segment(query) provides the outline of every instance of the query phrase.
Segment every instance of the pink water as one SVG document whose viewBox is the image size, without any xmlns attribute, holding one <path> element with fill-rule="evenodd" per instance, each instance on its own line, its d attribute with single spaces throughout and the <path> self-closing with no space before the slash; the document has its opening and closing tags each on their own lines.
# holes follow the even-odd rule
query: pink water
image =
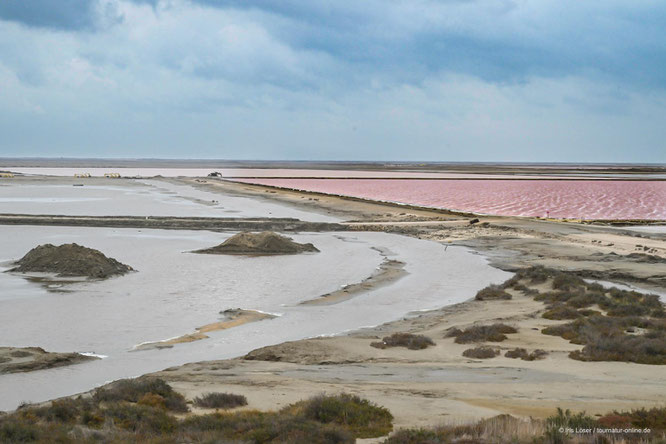
<svg viewBox="0 0 666 444">
<path fill-rule="evenodd" d="M 666 181 L 569 181 L 547 180 L 426 180 L 404 179 L 385 180 L 381 179 L 293 179 L 238 179 L 243 182 L 370 199 L 484 214 L 519 216 L 586 219 L 639 219 L 666 220 Z"/>
</svg>

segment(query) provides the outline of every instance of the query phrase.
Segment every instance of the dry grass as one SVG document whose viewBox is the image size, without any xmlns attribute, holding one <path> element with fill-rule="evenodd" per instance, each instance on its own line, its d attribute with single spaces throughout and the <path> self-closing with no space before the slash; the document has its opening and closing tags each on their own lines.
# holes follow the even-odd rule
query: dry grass
<svg viewBox="0 0 666 444">
<path fill-rule="evenodd" d="M 446 425 L 429 429 L 403 429 L 396 432 L 383 443 L 387 444 L 427 444 L 450 443 L 530 443 L 535 442 L 546 433 L 545 422 L 536 420 L 523 420 L 507 415 L 500 415 L 495 417 L 483 420 L 473 424 L 461 425 Z"/>
<path fill-rule="evenodd" d="M 461 443 L 470 444 L 475 443 L 555 444 L 574 443 L 578 444 L 623 443 L 663 443 L 666 438 L 666 408 L 654 408 L 649 410 L 643 409 L 626 412 L 612 412 L 597 419 L 582 412 L 574 414 L 568 410 L 557 409 L 556 414 L 544 420 L 534 419 L 520 419 L 507 415 L 501 415 L 471 424 L 449 424 L 433 428 L 405 429 L 398 430 L 383 443 L 386 444 L 428 444 Z M 650 433 L 641 434 L 629 433 L 604 433 L 576 434 L 565 430 L 604 428 L 628 428 L 651 429 Z"/>
</svg>

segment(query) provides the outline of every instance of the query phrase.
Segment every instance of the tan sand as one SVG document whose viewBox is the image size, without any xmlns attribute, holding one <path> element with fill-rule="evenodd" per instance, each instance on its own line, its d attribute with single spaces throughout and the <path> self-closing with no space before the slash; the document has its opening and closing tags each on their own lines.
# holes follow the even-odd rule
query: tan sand
<svg viewBox="0 0 666 444">
<path fill-rule="evenodd" d="M 397 427 L 436 425 L 444 422 L 464 422 L 501 413 L 523 416 L 544 417 L 553 413 L 556 407 L 601 414 L 616 409 L 624 409 L 663 404 L 666 394 L 666 374 L 661 367 L 617 362 L 581 362 L 568 358 L 568 352 L 581 348 L 559 337 L 543 335 L 539 331 L 544 327 L 562 322 L 540 318 L 545 305 L 513 291 L 514 299 L 509 301 L 472 301 L 340 337 L 311 339 L 262 348 L 248 354 L 246 359 L 195 363 L 157 373 L 189 398 L 206 391 L 227 391 L 248 396 L 249 408 L 274 409 L 321 392 L 335 393 L 344 391 L 360 395 L 389 408 L 395 416 Z M 474 345 L 454 343 L 453 338 L 445 338 L 447 328 L 503 322 L 518 328 L 518 333 L 509 335 L 505 342 L 488 344 L 501 348 L 503 355 L 489 360 L 464 359 L 461 352 Z M 372 341 L 396 331 L 428 335 L 437 345 L 423 350 L 409 350 L 402 348 L 378 349 L 369 346 Z M 532 361 L 504 358 L 503 352 L 516 347 L 547 350 L 549 354 L 544 360 Z"/>
<path fill-rule="evenodd" d="M 275 318 L 275 316 L 267 313 L 259 312 L 254 310 L 230 309 L 221 313 L 225 315 L 225 320 L 208 324 L 197 328 L 195 333 L 188 334 L 175 338 L 166 340 L 141 344 L 137 346 L 132 350 L 136 351 L 154 349 L 170 348 L 176 344 L 192 342 L 209 338 L 206 333 L 234 328 L 248 323 L 257 322 L 262 320 Z"/>
</svg>

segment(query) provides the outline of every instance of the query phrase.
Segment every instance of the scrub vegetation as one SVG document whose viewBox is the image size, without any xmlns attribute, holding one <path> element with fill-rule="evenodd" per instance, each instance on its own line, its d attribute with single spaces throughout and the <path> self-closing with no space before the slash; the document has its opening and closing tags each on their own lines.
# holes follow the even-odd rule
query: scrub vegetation
<svg viewBox="0 0 666 444">
<path fill-rule="evenodd" d="M 417 350 L 424 349 L 430 346 L 434 346 L 435 344 L 432 339 L 426 336 L 407 333 L 395 333 L 390 336 L 384 337 L 381 341 L 373 342 L 369 345 L 373 347 L 382 349 L 394 347 L 405 347 L 412 350 Z"/>
<path fill-rule="evenodd" d="M 565 320 L 570 322 L 550 326 L 543 329 L 542 334 L 559 336 L 575 344 L 581 344 L 583 348 L 570 353 L 570 358 L 585 361 L 618 361 L 661 365 L 666 364 L 666 316 L 663 304 L 657 295 L 615 288 L 606 288 L 597 283 L 590 283 L 572 273 L 563 272 L 542 267 L 533 267 L 519 271 L 512 279 L 503 284 L 502 288 L 523 290 L 527 285 L 544 284 L 549 290 L 530 295 L 536 300 L 544 302 L 546 308 L 542 316 L 550 320 Z"/>
<path fill-rule="evenodd" d="M 455 337 L 455 342 L 459 344 L 463 344 L 483 342 L 501 342 L 507 339 L 506 333 L 507 334 L 517 333 L 517 329 L 508 325 L 500 323 L 484 326 L 473 326 L 463 330 L 455 328 L 448 331 L 447 336 L 450 337 Z"/>
<path fill-rule="evenodd" d="M 482 443 L 509 443 L 524 444 L 533 443 L 552 444 L 569 443 L 586 444 L 609 443 L 663 443 L 666 438 L 666 408 L 643 409 L 621 412 L 614 412 L 598 417 L 589 416 L 585 412 L 573 413 L 568 410 L 558 409 L 556 413 L 544 420 L 531 418 L 521 419 L 508 415 L 501 415 L 466 425 L 448 425 L 432 428 L 399 429 L 383 443 L 388 444 L 405 444 Z M 571 433 L 566 430 L 590 430 L 590 433 Z M 613 428 L 622 430 L 621 432 L 608 430 Z"/>
<path fill-rule="evenodd" d="M 90 396 L 59 400 L 40 406 L 24 405 L 14 412 L 0 417 L 0 442 L 77 443 L 114 443 L 137 442 L 171 443 L 194 442 L 309 443 L 317 444 L 340 443 L 354 443 L 355 439 L 384 436 L 391 432 L 393 417 L 389 411 L 355 395 L 343 394 L 331 396 L 321 395 L 289 405 L 279 411 L 267 412 L 248 410 L 226 413 L 190 414 L 185 399 L 162 380 L 153 378 L 140 378 L 133 380 L 123 380 L 97 390 Z M 246 403 L 245 398 L 237 395 L 218 393 L 197 398 L 194 404 L 225 405 Z"/>
</svg>

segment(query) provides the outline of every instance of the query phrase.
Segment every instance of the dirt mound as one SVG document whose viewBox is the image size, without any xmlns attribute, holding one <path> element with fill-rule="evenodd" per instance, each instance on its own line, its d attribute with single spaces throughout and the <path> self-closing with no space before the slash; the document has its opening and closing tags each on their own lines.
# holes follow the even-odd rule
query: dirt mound
<svg viewBox="0 0 666 444">
<path fill-rule="evenodd" d="M 41 272 L 56 273 L 60 276 L 83 276 L 95 278 L 105 278 L 115 275 L 121 275 L 133 270 L 130 266 L 122 264 L 113 258 L 109 258 L 99 251 L 73 243 L 56 246 L 50 244 L 40 245 L 29 252 L 15 264 L 19 265 L 10 271 L 20 272 Z"/>
<path fill-rule="evenodd" d="M 100 359 L 97 357 L 84 355 L 77 353 L 63 353 L 47 352 L 41 348 L 37 347 L 26 347 L 22 348 L 6 347 L 0 347 L 0 374 L 11 373 L 27 372 L 71 365 L 93 360 Z"/>
<path fill-rule="evenodd" d="M 195 253 L 214 254 L 256 254 L 260 255 L 287 254 L 296 254 L 306 252 L 320 252 L 312 243 L 302 244 L 294 242 L 291 238 L 277 234 L 273 232 L 266 231 L 260 233 L 242 232 L 235 235 L 228 239 L 223 243 L 214 247 L 195 251 Z"/>
</svg>

